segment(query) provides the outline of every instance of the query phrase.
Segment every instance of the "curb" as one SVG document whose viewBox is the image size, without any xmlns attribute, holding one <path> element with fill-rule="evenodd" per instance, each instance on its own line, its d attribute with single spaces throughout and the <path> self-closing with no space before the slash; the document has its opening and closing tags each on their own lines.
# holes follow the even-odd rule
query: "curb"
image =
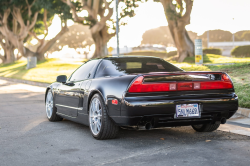
<svg viewBox="0 0 250 166">
<path fill-rule="evenodd" d="M 240 114 L 246 117 L 250 118 L 250 109 L 244 108 L 239 107 L 237 112 L 236 113 Z"/>
<path fill-rule="evenodd" d="M 38 86 L 45 87 L 49 86 L 51 84 L 38 82 L 33 81 L 23 80 L 10 78 L 4 77 L 0 77 L 0 79 L 4 80 L 18 83 L 22 83 L 32 85 Z"/>
<path fill-rule="evenodd" d="M 9 78 L 5 77 L 0 77 L 0 79 L 9 81 L 18 83 L 22 83 L 32 85 L 38 86 L 45 87 L 49 86 L 51 84 L 45 83 L 36 82 L 32 81 L 24 80 Z M 240 114 L 246 117 L 250 118 L 250 109 L 244 108 L 239 107 L 236 113 Z"/>
</svg>

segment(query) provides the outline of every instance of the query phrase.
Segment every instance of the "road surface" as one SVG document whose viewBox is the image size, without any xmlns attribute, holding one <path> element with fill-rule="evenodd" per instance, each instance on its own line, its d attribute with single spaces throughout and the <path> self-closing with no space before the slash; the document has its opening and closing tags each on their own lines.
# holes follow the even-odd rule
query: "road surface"
<svg viewBox="0 0 250 166">
<path fill-rule="evenodd" d="M 89 128 L 83 125 L 65 120 L 58 122 L 48 122 L 45 112 L 44 95 L 45 88 L 11 82 L 10 81 L 0 80 L 0 166 L 27 166 L 31 165 L 40 166 L 58 165 L 62 166 L 75 165 L 102 165 L 106 166 L 115 165 L 142 165 L 146 166 L 159 165 L 180 166 L 184 165 L 197 166 L 221 166 L 225 165 L 250 166 L 250 137 L 223 131 L 217 131 L 210 133 L 200 133 L 196 132 L 190 127 L 184 127 L 160 129 L 147 131 L 121 130 L 118 139 L 98 141 L 93 138 L 90 133 Z"/>
</svg>

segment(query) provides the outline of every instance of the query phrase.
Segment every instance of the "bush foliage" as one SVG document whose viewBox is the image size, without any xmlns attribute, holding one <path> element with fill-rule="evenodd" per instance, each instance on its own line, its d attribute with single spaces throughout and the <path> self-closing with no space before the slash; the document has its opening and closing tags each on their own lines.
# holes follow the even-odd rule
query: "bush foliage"
<svg viewBox="0 0 250 166">
<path fill-rule="evenodd" d="M 232 55 L 236 57 L 250 57 L 250 45 L 245 45 L 247 46 L 238 46 L 234 48 L 231 52 L 231 56 Z"/>
<path fill-rule="evenodd" d="M 222 50 L 217 48 L 206 48 L 204 49 L 203 50 L 203 54 L 211 54 L 222 55 Z"/>
</svg>

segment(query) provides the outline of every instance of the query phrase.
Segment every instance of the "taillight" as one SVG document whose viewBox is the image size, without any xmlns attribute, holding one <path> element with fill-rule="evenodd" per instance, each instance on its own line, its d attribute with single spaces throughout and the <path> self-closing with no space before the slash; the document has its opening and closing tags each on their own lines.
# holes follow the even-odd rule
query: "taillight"
<svg viewBox="0 0 250 166">
<path fill-rule="evenodd" d="M 148 92 L 154 92 L 169 91 L 169 84 L 163 83 L 149 83 L 143 84 L 143 80 L 144 78 L 145 77 L 141 76 L 139 77 L 133 82 L 128 91 L 131 93 L 135 93 Z"/>
<path fill-rule="evenodd" d="M 128 92 L 133 93 L 153 92 L 157 92 L 174 91 L 181 91 L 200 90 L 207 90 L 226 89 L 232 89 L 233 87 L 233 85 L 230 79 L 226 74 L 222 74 L 221 76 L 221 80 L 217 80 L 213 81 L 214 80 L 208 81 L 185 82 L 165 83 L 167 82 L 161 83 L 151 83 L 143 82 L 144 77 L 142 76 L 140 76 L 133 82 L 128 90 Z"/>
</svg>

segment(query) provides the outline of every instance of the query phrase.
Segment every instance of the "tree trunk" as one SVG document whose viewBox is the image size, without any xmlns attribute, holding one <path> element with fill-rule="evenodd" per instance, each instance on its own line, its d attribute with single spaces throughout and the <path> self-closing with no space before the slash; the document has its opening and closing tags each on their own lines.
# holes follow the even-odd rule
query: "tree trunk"
<svg viewBox="0 0 250 166">
<path fill-rule="evenodd" d="M 107 54 L 107 43 L 105 42 L 101 31 L 98 32 L 94 34 L 92 34 L 92 37 L 94 41 L 95 45 L 95 52 L 93 56 L 92 57 L 92 58 L 96 58 L 106 56 Z"/>
<path fill-rule="evenodd" d="M 190 38 L 185 28 L 186 27 L 177 27 L 173 25 L 171 25 L 171 21 L 169 21 L 169 28 L 176 46 L 179 55 L 178 62 L 183 62 L 186 57 L 189 56 L 191 57 L 194 56 L 194 44 Z"/>
<path fill-rule="evenodd" d="M 173 4 L 173 0 L 161 0 L 162 5 L 163 5 L 168 24 L 171 34 L 176 46 L 179 55 L 178 62 L 183 62 L 184 59 L 188 56 L 192 57 L 193 55 L 194 57 L 194 44 L 190 38 L 186 30 L 185 26 L 189 24 L 190 24 L 190 15 L 192 10 L 193 2 L 192 0 L 184 0 L 186 4 L 186 11 L 184 15 L 182 15 L 176 11 L 176 5 Z M 182 13 L 184 9 L 183 6 L 183 1 L 177 1 L 181 8 Z"/>
<path fill-rule="evenodd" d="M 4 63 L 11 63 L 15 62 L 14 47 L 12 46 L 8 46 L 10 47 L 5 50 L 5 55 L 6 59 Z"/>
<path fill-rule="evenodd" d="M 8 41 L 6 41 L 5 45 L 2 45 L 2 46 L 4 50 L 4 56 L 1 56 L 2 62 L 2 63 L 7 64 L 7 63 L 11 63 L 15 62 L 16 58 L 15 59 L 14 51 L 15 47 Z"/>
</svg>

